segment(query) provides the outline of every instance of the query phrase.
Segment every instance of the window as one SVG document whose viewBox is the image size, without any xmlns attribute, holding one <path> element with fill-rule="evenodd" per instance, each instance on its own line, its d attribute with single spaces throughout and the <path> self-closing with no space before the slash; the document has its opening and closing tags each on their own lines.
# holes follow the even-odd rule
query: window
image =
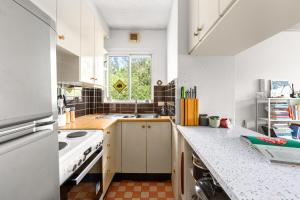
<svg viewBox="0 0 300 200">
<path fill-rule="evenodd" d="M 151 73 L 152 59 L 151 55 L 126 55 L 122 56 L 108 56 L 108 67 L 107 71 L 108 75 L 107 86 L 107 97 L 112 100 L 119 101 L 128 101 L 136 99 L 139 100 L 146 100 L 151 99 Z"/>
</svg>

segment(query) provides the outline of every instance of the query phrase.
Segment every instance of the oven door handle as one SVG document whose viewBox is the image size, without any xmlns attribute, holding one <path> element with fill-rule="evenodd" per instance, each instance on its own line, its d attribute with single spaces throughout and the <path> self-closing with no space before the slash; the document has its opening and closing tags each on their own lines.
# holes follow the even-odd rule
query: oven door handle
<svg viewBox="0 0 300 200">
<path fill-rule="evenodd" d="M 101 152 L 89 163 L 87 167 L 85 167 L 83 171 L 75 177 L 70 180 L 71 181 L 77 185 L 79 184 L 86 175 L 93 167 L 102 156 L 103 155 L 103 151 L 101 149 Z"/>
</svg>

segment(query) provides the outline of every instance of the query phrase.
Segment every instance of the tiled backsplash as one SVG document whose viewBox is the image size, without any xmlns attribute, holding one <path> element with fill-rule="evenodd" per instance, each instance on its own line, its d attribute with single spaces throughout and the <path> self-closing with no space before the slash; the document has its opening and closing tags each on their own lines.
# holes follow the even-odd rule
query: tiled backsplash
<svg viewBox="0 0 300 200">
<path fill-rule="evenodd" d="M 85 115 L 91 114 L 95 114 L 96 112 L 96 106 L 94 105 L 100 104 L 102 100 L 101 98 L 102 94 L 102 90 L 98 88 L 88 88 L 76 87 L 69 85 L 65 85 L 62 87 L 65 92 L 67 107 L 75 107 L 76 111 L 76 117 L 79 117 Z"/>
<path fill-rule="evenodd" d="M 76 117 L 90 114 L 103 113 L 134 113 L 135 109 L 135 103 L 103 103 L 102 96 L 102 89 L 98 88 L 85 88 L 68 85 L 63 86 L 59 85 L 59 88 L 62 87 L 64 91 L 66 97 L 67 107 L 75 107 L 76 111 Z M 166 111 L 166 115 L 173 116 L 175 115 L 175 85 L 176 84 L 172 83 L 167 85 L 161 86 L 154 86 L 154 102 L 150 103 L 138 103 L 138 113 L 156 113 L 161 114 L 161 106 L 163 105 Z"/>
</svg>

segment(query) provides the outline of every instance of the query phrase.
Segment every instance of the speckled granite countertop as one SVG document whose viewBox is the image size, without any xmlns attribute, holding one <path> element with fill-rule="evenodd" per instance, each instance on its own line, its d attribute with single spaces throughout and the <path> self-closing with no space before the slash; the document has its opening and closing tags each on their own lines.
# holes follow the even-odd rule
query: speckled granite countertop
<svg viewBox="0 0 300 200">
<path fill-rule="evenodd" d="M 241 135 L 261 135 L 257 133 L 240 127 L 236 127 L 231 129 L 215 129 L 207 127 L 189 127 L 177 126 L 178 129 L 193 149 L 203 161 L 211 172 L 219 182 L 228 195 L 233 199 L 244 200 L 296 200 L 300 199 L 300 167 L 288 165 L 270 163 L 265 157 L 256 150 L 252 148 L 238 137 Z"/>
</svg>

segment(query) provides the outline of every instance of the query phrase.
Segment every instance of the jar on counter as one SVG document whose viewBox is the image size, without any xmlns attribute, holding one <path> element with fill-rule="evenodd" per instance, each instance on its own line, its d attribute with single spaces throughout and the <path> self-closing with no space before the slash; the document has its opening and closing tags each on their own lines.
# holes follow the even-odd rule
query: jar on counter
<svg viewBox="0 0 300 200">
<path fill-rule="evenodd" d="M 71 120 L 70 119 L 70 108 L 65 108 L 66 120 L 66 124 L 70 124 Z"/>
<path fill-rule="evenodd" d="M 200 114 L 199 117 L 199 125 L 202 126 L 209 126 L 209 122 L 208 115 L 206 114 Z"/>
<path fill-rule="evenodd" d="M 70 120 L 71 122 L 75 122 L 75 107 L 71 107 L 70 110 Z"/>
</svg>

